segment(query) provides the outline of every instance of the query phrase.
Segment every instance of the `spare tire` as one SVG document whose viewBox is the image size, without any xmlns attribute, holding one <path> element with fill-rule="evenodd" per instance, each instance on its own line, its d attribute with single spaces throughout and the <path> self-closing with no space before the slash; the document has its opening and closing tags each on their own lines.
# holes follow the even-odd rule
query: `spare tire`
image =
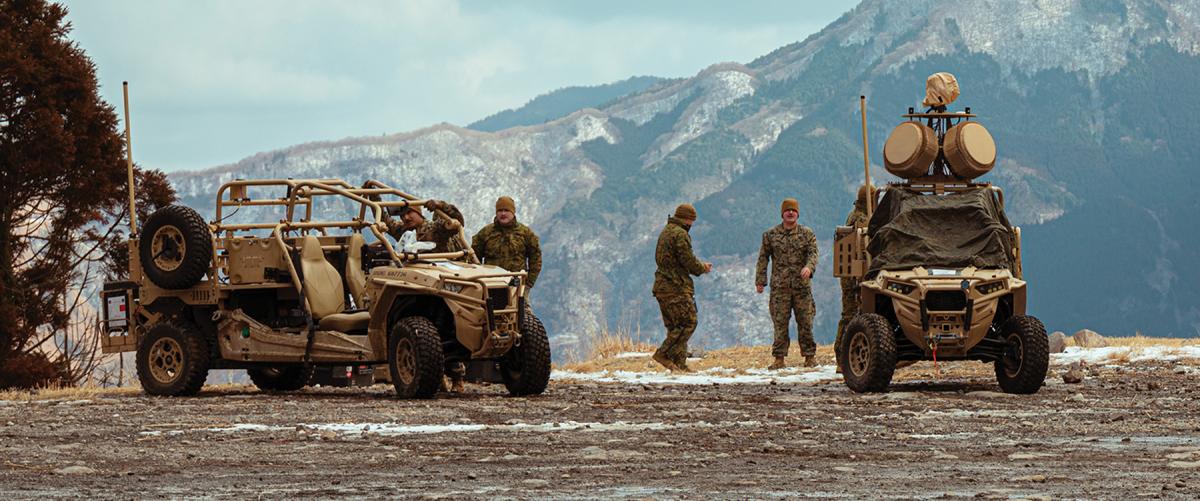
<svg viewBox="0 0 1200 501">
<path fill-rule="evenodd" d="M 943 154 L 953 173 L 960 178 L 973 179 L 984 175 L 992 169 L 996 160 L 996 148 L 994 140 L 986 128 L 977 122 L 969 121 L 964 121 L 948 129 L 943 140 Z"/>
<path fill-rule="evenodd" d="M 148 218 L 142 228 L 138 250 L 141 266 L 146 276 L 155 284 L 162 288 L 176 290 L 189 288 L 198 283 L 210 269 L 213 251 L 212 236 L 203 218 L 193 209 L 180 205 L 170 205 L 155 212 Z"/>
<path fill-rule="evenodd" d="M 889 136 L 884 146 L 884 164 L 889 173 L 904 179 L 909 179 L 926 175 L 931 165 L 937 156 L 939 148 L 937 134 L 933 129 L 924 124 L 912 121 L 902 123 L 895 128 Z"/>
</svg>

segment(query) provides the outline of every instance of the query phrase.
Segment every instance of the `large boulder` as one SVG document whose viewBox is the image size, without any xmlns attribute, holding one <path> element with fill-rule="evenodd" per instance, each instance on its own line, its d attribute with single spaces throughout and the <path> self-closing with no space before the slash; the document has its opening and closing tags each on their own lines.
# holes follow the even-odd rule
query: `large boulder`
<svg viewBox="0 0 1200 501">
<path fill-rule="evenodd" d="M 1099 334 L 1089 329 L 1083 329 L 1073 334 L 1072 337 L 1076 345 L 1083 348 L 1095 348 L 1109 346 L 1105 338 Z"/>
<path fill-rule="evenodd" d="M 1048 343 L 1049 353 L 1053 354 L 1056 353 L 1064 353 L 1066 346 L 1066 334 L 1060 331 L 1056 331 L 1048 336 Z"/>
</svg>

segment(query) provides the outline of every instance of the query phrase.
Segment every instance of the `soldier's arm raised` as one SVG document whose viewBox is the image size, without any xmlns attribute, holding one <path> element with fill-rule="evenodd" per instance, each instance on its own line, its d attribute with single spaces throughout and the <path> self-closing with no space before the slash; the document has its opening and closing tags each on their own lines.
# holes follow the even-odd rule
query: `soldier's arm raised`
<svg viewBox="0 0 1200 501">
<path fill-rule="evenodd" d="M 772 255 L 770 243 L 767 233 L 764 233 L 762 239 L 756 267 L 756 274 L 755 285 L 761 287 L 766 287 L 768 278 L 767 269 Z"/>
<path fill-rule="evenodd" d="M 531 230 L 529 230 L 526 242 L 526 254 L 528 261 L 528 278 L 529 286 L 532 288 L 540 273 L 542 266 L 542 256 L 540 248 L 540 241 L 537 235 Z"/>
</svg>

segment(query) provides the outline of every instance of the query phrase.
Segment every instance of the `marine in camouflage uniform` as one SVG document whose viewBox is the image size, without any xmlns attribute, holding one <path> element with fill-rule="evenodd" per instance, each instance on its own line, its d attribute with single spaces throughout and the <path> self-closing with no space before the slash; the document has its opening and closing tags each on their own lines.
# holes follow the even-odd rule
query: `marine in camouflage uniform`
<svg viewBox="0 0 1200 501">
<path fill-rule="evenodd" d="M 657 267 L 652 291 L 658 302 L 667 333 L 663 343 L 653 355 L 654 360 L 670 370 L 679 371 L 689 371 L 686 364 L 687 344 L 697 325 L 697 311 L 694 299 L 694 287 L 691 275 L 699 276 L 710 271 L 712 264 L 701 262 L 693 253 L 689 231 L 698 214 L 690 204 L 682 204 L 668 220 L 658 239 L 655 256 Z"/>
<path fill-rule="evenodd" d="M 537 280 L 542 267 L 542 259 L 539 238 L 533 230 L 517 221 L 515 203 L 509 196 L 499 197 L 496 203 L 496 218 L 493 223 L 487 225 L 473 236 L 471 246 L 476 256 L 483 263 L 500 267 L 511 272 L 526 271 L 527 275 L 525 286 L 532 288 Z"/>
<path fill-rule="evenodd" d="M 840 345 L 845 327 L 859 312 L 860 304 L 860 280 L 852 278 L 840 278 L 842 293 L 842 304 L 841 317 L 838 323 L 834 345 L 836 354 Z M 865 228 L 868 223 L 866 211 L 867 189 L 865 185 L 859 188 L 857 197 L 853 208 L 846 219 L 845 226 L 850 226 L 854 228 Z M 839 370 L 841 366 L 839 360 L 837 365 Z M 872 195 L 875 190 L 871 189 Z"/>
<path fill-rule="evenodd" d="M 402 234 L 410 230 L 415 231 L 418 241 L 431 242 L 435 244 L 435 248 L 427 252 L 435 253 L 456 252 L 467 249 L 465 242 L 459 236 L 459 230 L 464 224 L 464 219 L 460 210 L 455 206 L 446 202 L 435 200 L 427 200 L 423 207 L 433 212 L 433 218 L 426 219 L 418 207 L 401 207 L 392 214 L 403 218 L 399 221 L 389 218 L 386 222 L 389 228 L 389 235 L 398 240 Z"/>
<path fill-rule="evenodd" d="M 772 354 L 775 360 L 770 369 L 783 368 L 789 345 L 788 323 L 794 313 L 797 330 L 797 339 L 807 367 L 815 366 L 814 359 L 816 348 L 812 333 L 812 320 L 815 313 L 815 305 L 812 295 L 810 279 L 817 263 L 818 251 L 815 235 L 810 228 L 797 224 L 798 202 L 794 199 L 785 199 L 781 205 L 781 212 L 784 222 L 764 232 L 756 269 L 756 287 L 759 293 L 768 285 L 767 266 L 771 263 L 769 308 L 774 326 L 774 339 Z"/>
</svg>

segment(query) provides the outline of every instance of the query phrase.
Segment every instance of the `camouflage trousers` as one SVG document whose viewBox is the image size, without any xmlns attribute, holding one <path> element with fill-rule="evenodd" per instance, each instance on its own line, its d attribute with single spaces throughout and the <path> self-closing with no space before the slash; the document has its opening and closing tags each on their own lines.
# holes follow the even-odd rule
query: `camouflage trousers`
<svg viewBox="0 0 1200 501">
<path fill-rule="evenodd" d="M 786 357 L 789 347 L 789 321 L 794 313 L 797 332 L 797 340 L 803 356 L 815 356 L 816 348 L 812 332 L 812 322 L 815 311 L 815 304 L 810 289 L 790 290 L 779 290 L 772 288 L 770 292 L 769 310 L 774 324 L 774 341 L 771 354 L 775 357 Z"/>
<path fill-rule="evenodd" d="M 665 339 L 655 354 L 661 354 L 679 366 L 686 366 L 687 344 L 697 327 L 697 311 L 693 296 L 688 295 L 662 295 L 657 297 L 664 324 L 667 331 Z"/>
<path fill-rule="evenodd" d="M 841 343 L 844 329 L 859 311 L 860 305 L 860 281 L 852 279 L 841 279 L 842 295 L 842 305 L 841 316 L 837 328 L 834 345 L 836 358 L 837 348 Z"/>
</svg>

